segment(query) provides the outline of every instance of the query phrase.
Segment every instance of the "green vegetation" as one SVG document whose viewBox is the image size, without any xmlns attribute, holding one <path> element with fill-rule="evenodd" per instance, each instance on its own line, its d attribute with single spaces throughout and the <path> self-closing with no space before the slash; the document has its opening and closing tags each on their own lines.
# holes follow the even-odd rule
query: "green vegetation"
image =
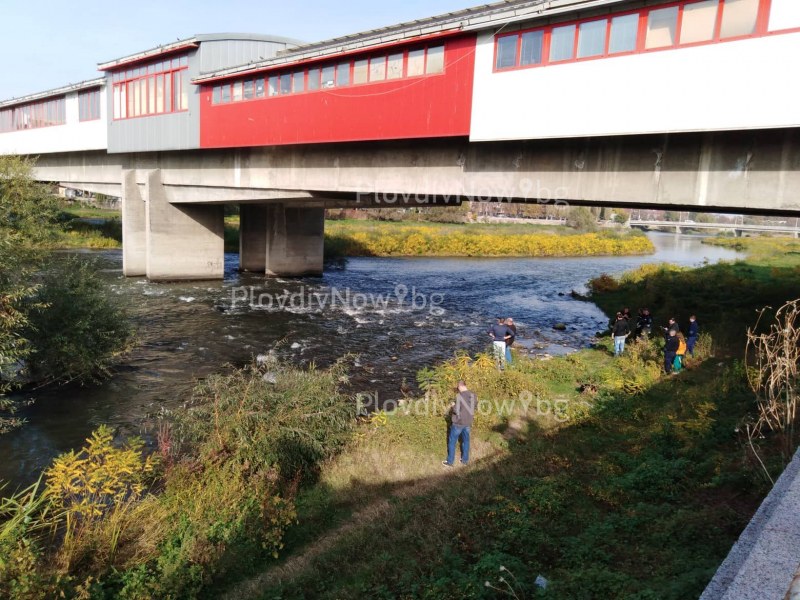
<svg viewBox="0 0 800 600">
<path fill-rule="evenodd" d="M 654 249 L 651 241 L 639 232 L 621 234 L 615 231 L 577 234 L 566 228 L 558 228 L 558 233 L 529 225 L 477 224 L 466 225 L 389 223 L 372 221 L 331 221 L 326 224 L 325 248 L 327 256 L 471 256 L 499 257 L 508 256 L 579 256 L 645 254 L 652 253 Z"/>
<path fill-rule="evenodd" d="M 46 472 L 44 484 L 0 502 L 0 597 L 19 598 L 61 597 L 106 599 L 195 598 L 221 578 L 274 560 L 282 549 L 285 530 L 295 521 L 294 497 L 299 483 L 314 480 L 320 464 L 332 458 L 350 438 L 355 421 L 354 404 L 338 390 L 346 380 L 343 362 L 326 371 L 285 369 L 269 358 L 263 365 L 209 378 L 197 388 L 187 408 L 169 416 L 160 426 L 158 453 L 145 456 L 141 441 L 134 439 L 120 447 L 112 444 L 112 432 L 103 426 L 92 435 L 83 450 L 60 456 Z"/>
<path fill-rule="evenodd" d="M 93 267 L 84 261 L 56 259 L 47 249 L 59 246 L 68 233 L 64 226 L 59 204 L 45 188 L 30 177 L 31 162 L 17 157 L 0 157 L 0 433 L 20 425 L 20 420 L 14 416 L 17 406 L 4 394 L 25 384 L 88 380 L 107 369 L 113 356 L 126 348 L 131 334 L 122 309 L 107 294 Z"/>
</svg>

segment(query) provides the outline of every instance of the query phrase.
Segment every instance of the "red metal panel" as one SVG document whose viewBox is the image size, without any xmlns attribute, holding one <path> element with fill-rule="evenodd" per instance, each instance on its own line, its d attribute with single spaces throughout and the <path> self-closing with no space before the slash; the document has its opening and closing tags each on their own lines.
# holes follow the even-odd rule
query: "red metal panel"
<svg viewBox="0 0 800 600">
<path fill-rule="evenodd" d="M 235 147 L 461 136 L 469 136 L 471 111 L 476 35 L 443 39 L 445 67 L 443 73 L 354 85 L 349 86 L 212 105 L 212 84 L 201 85 L 200 144 L 202 148 Z M 336 64 L 338 57 L 328 57 L 323 64 Z M 417 47 L 419 43 L 408 43 L 409 50 Z"/>
</svg>

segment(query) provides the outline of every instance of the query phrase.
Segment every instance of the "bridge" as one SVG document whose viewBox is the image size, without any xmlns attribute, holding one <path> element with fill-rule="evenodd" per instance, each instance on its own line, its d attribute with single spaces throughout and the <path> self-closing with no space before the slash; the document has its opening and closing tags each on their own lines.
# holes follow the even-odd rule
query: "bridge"
<svg viewBox="0 0 800 600">
<path fill-rule="evenodd" d="M 765 225 L 718 223 L 710 223 L 687 221 L 632 220 L 629 221 L 630 227 L 649 229 L 669 229 L 673 230 L 677 233 L 682 233 L 684 229 L 703 230 L 732 231 L 739 237 L 746 232 L 762 233 L 783 234 L 791 235 L 796 238 L 800 236 L 800 228 L 782 225 Z"/>
<path fill-rule="evenodd" d="M 325 208 L 460 204 L 466 200 L 660 208 L 672 210 L 800 215 L 800 78 L 785 76 L 800 67 L 800 3 L 792 0 L 509 0 L 326 41 L 307 43 L 271 35 L 203 34 L 101 63 L 97 79 L 0 102 L 0 153 L 37 156 L 36 178 L 122 198 L 124 273 L 153 280 L 212 279 L 223 277 L 223 205 L 242 206 L 240 268 L 269 275 L 321 274 Z"/>
</svg>

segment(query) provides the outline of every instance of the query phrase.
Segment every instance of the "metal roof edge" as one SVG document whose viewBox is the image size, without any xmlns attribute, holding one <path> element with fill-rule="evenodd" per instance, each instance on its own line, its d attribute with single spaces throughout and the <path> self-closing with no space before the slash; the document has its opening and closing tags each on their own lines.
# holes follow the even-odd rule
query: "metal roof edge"
<svg viewBox="0 0 800 600">
<path fill-rule="evenodd" d="M 626 0 L 507 0 L 437 16 L 305 45 L 292 50 L 283 52 L 270 59 L 236 66 L 205 74 L 193 79 L 193 83 L 202 83 L 277 66 L 287 65 L 370 48 L 391 43 L 439 33 L 477 31 L 539 17 L 553 16 L 558 14 L 630 1 Z"/>
<path fill-rule="evenodd" d="M 63 95 L 68 93 L 96 87 L 101 87 L 105 85 L 105 77 L 101 77 L 95 79 L 83 81 L 75 84 L 69 84 L 65 86 L 10 99 L 0 101 L 0 108 L 4 108 L 16 105 L 35 101 L 41 99 L 50 97 Z"/>
</svg>

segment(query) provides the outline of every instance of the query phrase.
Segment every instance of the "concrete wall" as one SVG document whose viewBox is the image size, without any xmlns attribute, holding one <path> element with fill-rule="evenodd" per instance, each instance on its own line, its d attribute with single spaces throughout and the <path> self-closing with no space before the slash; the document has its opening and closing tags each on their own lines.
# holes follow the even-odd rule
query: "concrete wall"
<svg viewBox="0 0 800 600">
<path fill-rule="evenodd" d="M 81 158 L 66 154 L 40 158 L 36 176 L 44 180 L 70 182 L 104 181 L 119 184 L 120 165 L 141 170 L 161 169 L 164 185 L 178 196 L 177 190 L 189 190 L 192 196 L 179 198 L 181 202 L 226 202 L 226 197 L 213 193 L 213 187 L 250 193 L 252 200 L 308 197 L 357 199 L 384 206 L 418 205 L 433 200 L 454 202 L 459 199 L 515 201 L 559 200 L 577 204 L 597 204 L 738 212 L 800 213 L 800 128 L 735 132 L 626 136 L 516 142 L 470 143 L 463 139 L 281 147 L 118 156 L 91 155 Z"/>
<path fill-rule="evenodd" d="M 493 73 L 494 53 L 494 36 L 492 31 L 479 34 L 476 53 L 471 140 L 478 141 L 568 137 L 767 128 L 800 126 L 800 78 L 789 74 L 800 72 L 800 32 L 690 47 Z"/>
<path fill-rule="evenodd" d="M 66 95 L 65 107 L 66 113 L 66 124 L 57 126 L 45 127 L 19 131 L 0 133 L 0 154 L 11 154 L 36 155 L 52 153 L 98 150 L 107 148 L 107 95 L 101 92 L 101 118 L 97 120 L 79 122 L 78 91 Z"/>
</svg>

